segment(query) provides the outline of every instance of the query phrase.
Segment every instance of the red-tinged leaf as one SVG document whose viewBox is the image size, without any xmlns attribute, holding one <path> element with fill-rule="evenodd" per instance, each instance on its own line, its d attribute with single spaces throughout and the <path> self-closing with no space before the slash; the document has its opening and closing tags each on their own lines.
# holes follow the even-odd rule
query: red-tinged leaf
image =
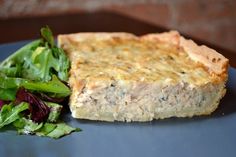
<svg viewBox="0 0 236 157">
<path fill-rule="evenodd" d="M 33 94 L 29 92 L 25 89 L 24 88 L 20 88 L 17 92 L 16 97 L 16 103 L 24 102 L 28 102 L 30 106 L 29 105 L 29 109 L 31 114 L 31 119 L 35 122 L 39 123 L 41 122 L 45 122 L 47 119 L 49 115 L 50 109 L 43 101 Z"/>
<path fill-rule="evenodd" d="M 0 100 L 0 111 L 2 107 L 5 103 L 3 100 Z"/>
</svg>

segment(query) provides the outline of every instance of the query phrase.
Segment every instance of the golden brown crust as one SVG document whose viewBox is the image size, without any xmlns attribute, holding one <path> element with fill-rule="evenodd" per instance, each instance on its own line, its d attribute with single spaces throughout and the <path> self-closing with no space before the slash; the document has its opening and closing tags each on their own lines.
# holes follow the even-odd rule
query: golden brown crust
<svg viewBox="0 0 236 157">
<path fill-rule="evenodd" d="M 209 68 L 210 72 L 213 72 L 218 75 L 224 75 L 227 73 L 229 64 L 229 60 L 222 55 L 216 51 L 204 45 L 198 46 L 194 41 L 190 40 L 188 40 L 183 37 L 176 31 L 172 31 L 163 33 L 148 34 L 141 37 L 142 40 L 157 40 L 163 42 L 171 43 L 180 47 L 183 48 L 190 58 L 205 65 L 205 66 Z M 109 33 L 102 32 L 98 33 L 80 33 L 63 35 L 59 35 L 58 38 L 59 46 L 62 40 L 68 39 L 66 40 L 78 41 L 87 40 L 90 38 L 94 40 L 94 39 L 101 40 L 105 39 L 104 40 L 112 38 L 129 39 L 138 39 L 138 37 L 130 33 L 119 32 L 113 33 Z"/>
<path fill-rule="evenodd" d="M 61 44 L 63 40 L 64 45 L 66 42 L 79 42 L 89 40 L 89 39 L 94 40 L 98 40 L 119 39 L 142 40 L 156 41 L 161 42 L 169 43 L 177 46 L 182 49 L 188 54 L 191 59 L 202 64 L 206 67 L 207 67 L 209 71 L 211 74 L 215 74 L 221 77 L 222 80 L 225 80 L 227 77 L 227 73 L 229 64 L 229 60 L 222 55 L 216 51 L 204 45 L 198 46 L 194 41 L 186 39 L 180 35 L 177 31 L 169 31 L 171 32 L 157 33 L 149 34 L 139 37 L 136 36 L 130 33 L 120 32 L 108 33 L 104 32 L 94 33 L 80 33 L 61 35 L 58 36 L 58 40 L 59 46 L 64 47 Z"/>
<path fill-rule="evenodd" d="M 171 43 L 183 49 L 189 56 L 192 60 L 199 62 L 206 66 L 209 70 L 209 71 L 221 76 L 225 77 L 225 74 L 226 76 L 228 70 L 229 60 L 222 55 L 216 51 L 204 45 L 198 46 L 194 41 L 186 39 L 180 35 L 177 31 L 171 31 L 169 32 L 162 33 L 156 34 L 149 34 L 142 36 L 142 39 L 147 40 L 157 40 L 163 42 Z"/>
</svg>

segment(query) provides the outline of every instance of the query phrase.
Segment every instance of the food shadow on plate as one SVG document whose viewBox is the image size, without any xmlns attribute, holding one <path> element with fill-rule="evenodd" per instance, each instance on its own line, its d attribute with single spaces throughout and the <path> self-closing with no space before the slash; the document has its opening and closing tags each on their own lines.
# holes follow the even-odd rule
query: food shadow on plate
<svg viewBox="0 0 236 157">
<path fill-rule="evenodd" d="M 64 119 L 67 123 L 71 123 L 73 126 L 77 126 L 80 127 L 80 125 L 84 125 L 101 126 L 101 127 L 104 126 L 110 127 L 109 126 L 130 127 L 140 127 L 149 126 L 147 127 L 154 126 L 173 126 L 171 127 L 177 126 L 201 122 L 210 118 L 212 118 L 208 116 L 204 116 L 188 118 L 178 118 L 174 117 L 163 119 L 153 120 L 149 122 L 121 122 L 117 121 L 113 122 L 100 121 L 96 121 L 83 119 L 74 119 L 71 117 L 67 116 L 66 119 Z"/>
<path fill-rule="evenodd" d="M 228 88 L 226 94 L 222 99 L 219 106 L 216 110 L 216 111 L 212 113 L 211 117 L 219 117 L 226 116 L 231 114 L 236 113 L 236 93 L 230 88 Z"/>
<path fill-rule="evenodd" d="M 220 102 L 220 104 L 219 106 L 214 113 L 213 113 L 211 117 L 220 117 L 230 115 L 234 113 L 236 113 L 236 69 L 234 68 L 230 68 L 229 71 L 229 75 L 228 80 L 226 86 L 226 90 L 227 90 L 225 95 Z"/>
<path fill-rule="evenodd" d="M 10 125 L 6 125 L 8 126 L 4 126 L 4 127 L 0 129 L 0 132 L 13 131 L 17 130 L 12 126 Z"/>
</svg>

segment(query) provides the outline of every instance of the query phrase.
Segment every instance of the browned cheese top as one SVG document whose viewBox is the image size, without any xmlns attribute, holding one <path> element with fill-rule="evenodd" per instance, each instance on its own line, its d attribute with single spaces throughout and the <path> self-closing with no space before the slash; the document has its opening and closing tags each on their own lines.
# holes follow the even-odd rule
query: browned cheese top
<svg viewBox="0 0 236 157">
<path fill-rule="evenodd" d="M 115 37 L 108 40 L 101 40 L 90 38 L 86 40 L 78 40 L 68 39 L 67 43 L 62 43 L 61 46 L 67 53 L 71 61 L 71 74 L 75 76 L 77 79 L 90 81 L 95 80 L 112 80 L 133 81 L 153 83 L 154 82 L 158 83 L 163 82 L 173 83 L 186 82 L 193 85 L 202 85 L 207 83 L 216 81 L 218 77 L 209 73 L 206 67 L 201 64 L 191 60 L 187 53 L 182 49 L 175 45 L 161 42 L 143 40 L 140 38 L 126 39 Z"/>
</svg>

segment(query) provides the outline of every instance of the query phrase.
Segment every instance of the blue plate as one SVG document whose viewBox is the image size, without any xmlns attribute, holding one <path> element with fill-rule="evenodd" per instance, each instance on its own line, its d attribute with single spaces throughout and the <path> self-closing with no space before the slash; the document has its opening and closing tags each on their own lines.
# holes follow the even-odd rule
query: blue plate
<svg viewBox="0 0 236 157">
<path fill-rule="evenodd" d="M 118 122 L 112 123 L 71 119 L 69 111 L 63 115 L 63 119 L 73 126 L 82 128 L 83 132 L 75 133 L 57 140 L 41 137 L 33 136 L 19 135 L 14 131 L 0 131 L 0 157 L 8 156 L 6 157 L 18 156 L 31 157 L 35 156 L 40 157 L 68 157 L 72 156 L 89 157 L 114 157 L 131 156 L 135 157 L 158 156 L 172 157 L 170 156 L 191 157 L 210 156 L 219 157 L 236 157 L 236 69 L 230 67 L 229 74 L 229 80 L 227 84 L 227 93 L 222 100 L 218 109 L 210 116 L 187 118 L 173 118 L 164 120 L 160 120 L 144 123 L 122 123 Z M 15 43 L 0 45 L 0 60 L 2 60 L 8 56 L 17 49 L 27 43 L 29 41 L 25 41 Z"/>
</svg>

